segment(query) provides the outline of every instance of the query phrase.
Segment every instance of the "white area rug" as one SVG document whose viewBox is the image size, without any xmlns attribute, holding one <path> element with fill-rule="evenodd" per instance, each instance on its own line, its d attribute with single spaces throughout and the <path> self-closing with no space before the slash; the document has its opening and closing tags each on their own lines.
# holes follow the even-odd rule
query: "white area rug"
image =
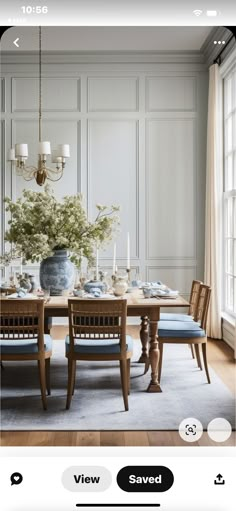
<svg viewBox="0 0 236 511">
<path fill-rule="evenodd" d="M 5 368 L 2 372 L 2 406 L 1 421 L 3 430 L 166 430 L 176 430 L 183 418 L 194 417 L 200 420 L 205 428 L 214 417 L 225 417 L 235 427 L 235 410 L 233 396 L 214 372 L 210 369 L 212 383 L 207 385 L 205 373 L 197 368 L 196 361 L 191 358 L 191 352 L 187 346 L 166 345 L 164 349 L 163 371 L 161 385 L 163 393 L 151 394 L 146 392 L 151 373 L 143 376 L 144 365 L 136 363 L 141 350 L 140 341 L 136 340 L 134 344 L 134 353 L 131 366 L 131 393 L 129 397 L 129 412 L 124 412 L 119 373 L 119 365 L 115 363 L 79 362 L 77 366 L 76 388 L 70 410 L 65 411 L 67 378 L 67 360 L 64 355 L 64 341 L 54 341 L 51 363 L 51 377 L 52 393 L 48 400 L 48 411 L 42 410 L 36 363 L 30 362 L 4 363 Z"/>
</svg>

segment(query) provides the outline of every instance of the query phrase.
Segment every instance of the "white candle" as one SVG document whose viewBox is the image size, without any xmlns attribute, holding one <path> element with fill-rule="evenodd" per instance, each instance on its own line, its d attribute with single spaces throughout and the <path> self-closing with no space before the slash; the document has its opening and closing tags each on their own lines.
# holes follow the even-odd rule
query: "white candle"
<svg viewBox="0 0 236 511">
<path fill-rule="evenodd" d="M 69 144 L 62 144 L 58 146 L 58 155 L 65 158 L 70 157 L 70 148 Z"/>
<path fill-rule="evenodd" d="M 115 274 L 116 262 L 116 243 L 114 243 L 113 254 L 113 268 L 112 272 L 113 270 L 113 275 Z"/>
<path fill-rule="evenodd" d="M 130 236 L 128 231 L 127 236 L 127 268 L 129 271 L 130 267 Z"/>
<path fill-rule="evenodd" d="M 22 276 L 23 272 L 22 261 L 22 256 L 20 259 L 20 273 Z"/>
<path fill-rule="evenodd" d="M 98 248 L 96 251 L 96 279 L 98 282 L 98 267 L 99 253 Z"/>
<path fill-rule="evenodd" d="M 26 144 L 15 144 L 15 155 L 19 157 L 23 157 L 27 158 L 28 156 L 28 145 Z"/>
<path fill-rule="evenodd" d="M 1 278 L 2 282 L 5 282 L 6 280 L 6 266 L 4 266 L 2 267 L 3 271 L 1 271 Z"/>
<path fill-rule="evenodd" d="M 5 281 L 8 285 L 9 279 L 9 267 L 7 266 L 5 266 Z"/>
<path fill-rule="evenodd" d="M 41 155 L 50 155 L 51 153 L 51 147 L 50 142 L 46 141 L 42 141 L 44 142 L 39 142 L 38 149 L 38 154 Z"/>
</svg>

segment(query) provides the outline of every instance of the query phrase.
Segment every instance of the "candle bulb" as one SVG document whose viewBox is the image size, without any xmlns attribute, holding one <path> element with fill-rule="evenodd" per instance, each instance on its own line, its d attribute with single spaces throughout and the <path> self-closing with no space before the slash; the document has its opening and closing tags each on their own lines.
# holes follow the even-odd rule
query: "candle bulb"
<svg viewBox="0 0 236 511">
<path fill-rule="evenodd" d="M 39 142 L 38 149 L 38 154 L 41 155 L 50 155 L 51 153 L 51 147 L 50 142 L 46 141 L 42 141 L 44 142 Z"/>
<path fill-rule="evenodd" d="M 116 268 L 116 243 L 114 243 L 113 256 L 113 271 L 112 269 L 113 274 L 115 274 Z"/>
<path fill-rule="evenodd" d="M 96 279 L 98 282 L 98 266 L 99 252 L 97 248 L 96 253 Z"/>
<path fill-rule="evenodd" d="M 15 156 L 18 157 L 27 158 L 28 156 L 28 145 L 23 143 L 24 144 L 15 144 Z"/>
<path fill-rule="evenodd" d="M 8 161 L 14 161 L 16 160 L 15 153 L 15 148 L 12 148 L 8 150 Z"/>
<path fill-rule="evenodd" d="M 130 236 L 128 231 L 127 236 L 127 270 L 130 270 Z"/>
<path fill-rule="evenodd" d="M 5 266 L 5 281 L 8 285 L 9 279 L 9 270 L 8 266 Z"/>
</svg>

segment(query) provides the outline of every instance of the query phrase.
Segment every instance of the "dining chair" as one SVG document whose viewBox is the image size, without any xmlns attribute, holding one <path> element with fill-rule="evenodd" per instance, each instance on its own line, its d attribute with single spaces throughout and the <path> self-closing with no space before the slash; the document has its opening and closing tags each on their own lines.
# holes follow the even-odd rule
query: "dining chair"
<svg viewBox="0 0 236 511">
<path fill-rule="evenodd" d="M 130 360 L 132 356 L 133 345 L 132 338 L 126 334 L 127 304 L 125 299 L 68 299 L 69 319 L 69 334 L 66 338 L 66 356 L 68 359 L 68 383 L 66 408 L 69 410 L 75 386 L 76 361 L 119 361 L 120 367 L 120 374 L 124 405 L 127 412 L 128 410 L 128 397 L 130 385 Z"/>
<path fill-rule="evenodd" d="M 163 352 L 164 344 L 190 344 L 195 346 L 196 354 L 199 367 L 201 368 L 199 347 L 201 344 L 205 371 L 208 383 L 210 383 L 210 379 L 207 361 L 207 338 L 206 331 L 207 317 L 211 292 L 211 288 L 201 283 L 195 315 L 195 321 L 191 322 L 179 321 L 160 321 L 158 328 L 158 334 L 159 350 L 160 352 L 158 373 L 160 382 L 161 378 L 163 358 Z"/>
<path fill-rule="evenodd" d="M 193 279 L 190 293 L 188 314 L 178 313 L 161 313 L 160 316 L 160 321 L 193 321 L 195 320 L 196 308 L 198 301 L 199 294 L 200 290 L 200 286 L 202 282 L 198 280 L 194 280 Z M 194 348 L 192 344 L 190 344 L 189 347 L 191 350 L 192 358 L 195 358 Z M 201 361 L 200 361 L 197 353 L 196 352 L 197 363 L 198 361 L 199 368 L 201 368 Z"/>
<path fill-rule="evenodd" d="M 195 319 L 196 309 L 197 306 L 200 289 L 202 282 L 198 280 L 194 280 L 193 279 L 190 293 L 189 304 L 189 309 L 187 314 L 179 313 L 161 313 L 160 316 L 160 321 L 192 321 Z"/>
<path fill-rule="evenodd" d="M 44 303 L 42 299 L 12 299 L 2 298 L 0 302 L 1 309 L 0 326 L 0 361 L 24 361 L 35 360 L 38 364 L 38 369 L 42 402 L 44 410 L 47 410 L 46 389 L 49 396 L 50 394 L 50 359 L 52 352 L 52 340 L 50 335 L 44 335 Z"/>
</svg>

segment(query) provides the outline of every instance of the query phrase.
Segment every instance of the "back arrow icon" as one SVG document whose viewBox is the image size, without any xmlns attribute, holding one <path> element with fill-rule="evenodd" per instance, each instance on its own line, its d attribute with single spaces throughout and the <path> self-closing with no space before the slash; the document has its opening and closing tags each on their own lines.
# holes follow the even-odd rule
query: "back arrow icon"
<svg viewBox="0 0 236 511">
<path fill-rule="evenodd" d="M 12 43 L 17 47 L 19 47 L 18 40 L 19 42 L 19 38 L 18 38 Z"/>
</svg>

